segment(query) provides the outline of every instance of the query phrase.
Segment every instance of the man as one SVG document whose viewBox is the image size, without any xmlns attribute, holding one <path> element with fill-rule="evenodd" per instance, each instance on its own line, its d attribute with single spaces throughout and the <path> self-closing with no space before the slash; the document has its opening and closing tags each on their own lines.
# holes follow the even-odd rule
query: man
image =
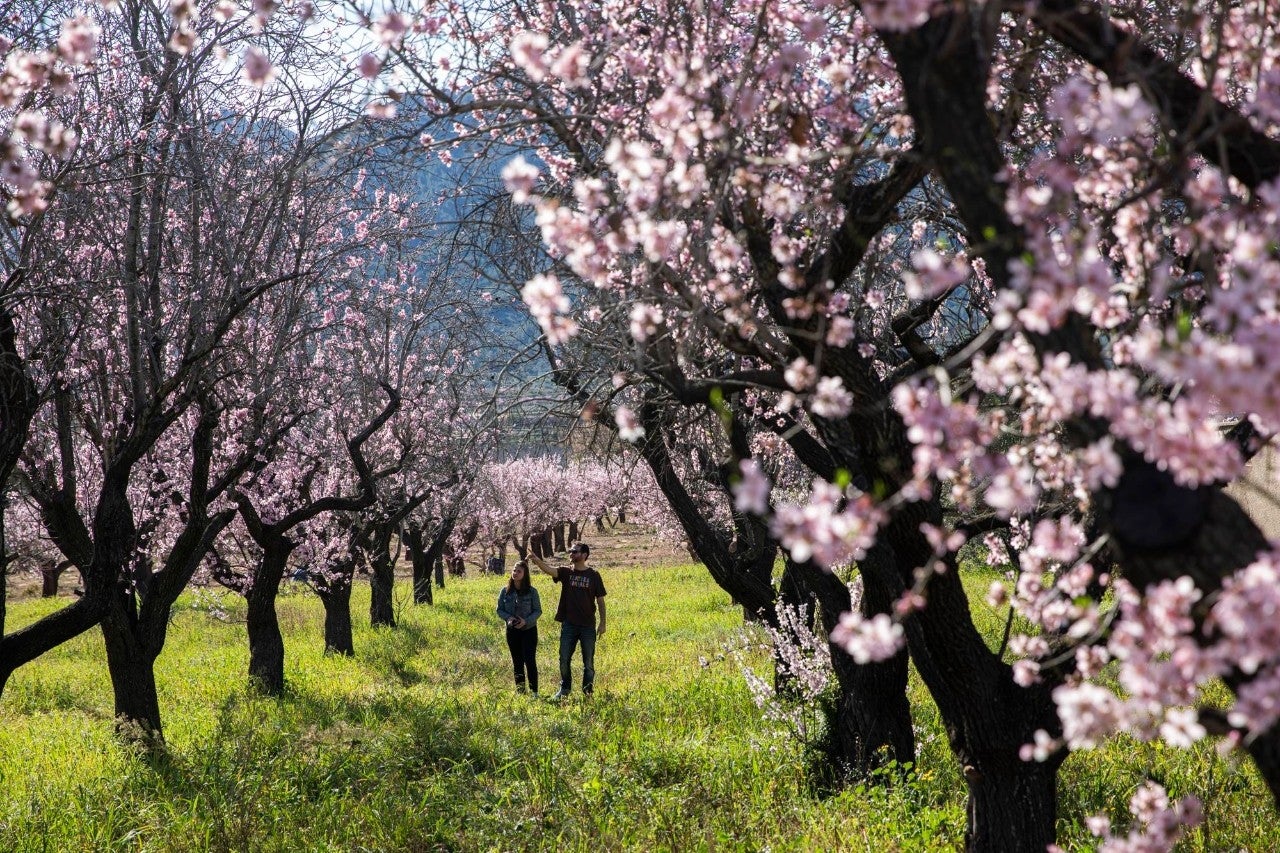
<svg viewBox="0 0 1280 853">
<path fill-rule="evenodd" d="M 594 683 L 594 658 L 596 639 L 605 633 L 606 626 L 605 589 L 601 575 L 587 564 L 590 553 L 589 545 L 579 542 L 570 547 L 569 555 L 572 565 L 551 567 L 531 551 L 529 559 L 556 582 L 561 584 L 561 593 L 555 619 L 561 623 L 559 655 L 561 680 L 560 689 L 552 698 L 559 701 L 571 693 L 571 663 L 576 644 L 581 644 L 583 665 L 583 694 L 592 695 Z M 599 612 L 598 626 L 595 616 L 597 608 Z"/>
</svg>

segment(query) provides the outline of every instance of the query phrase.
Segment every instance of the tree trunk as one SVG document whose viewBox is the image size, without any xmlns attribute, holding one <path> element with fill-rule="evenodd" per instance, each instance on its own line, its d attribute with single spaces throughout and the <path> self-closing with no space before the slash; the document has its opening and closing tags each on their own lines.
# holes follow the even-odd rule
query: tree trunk
<svg viewBox="0 0 1280 853">
<path fill-rule="evenodd" d="M 434 566 L 437 586 L 444 588 L 444 570 L 442 558 L 456 524 L 456 517 L 443 518 L 432 534 L 429 543 L 425 542 L 424 532 L 420 526 L 413 526 L 406 542 L 414 566 L 414 585 L 415 603 L 433 604 L 433 597 L 431 587 L 430 570 Z"/>
<path fill-rule="evenodd" d="M 393 591 L 393 578 L 389 559 L 379 558 L 374 561 L 371 577 L 370 623 L 375 627 L 395 627 Z"/>
<path fill-rule="evenodd" d="M 3 482 L 0 482 L 0 638 L 3 638 L 5 631 L 7 599 L 7 568 L 10 561 L 6 549 L 6 542 L 4 529 L 6 501 Z"/>
<path fill-rule="evenodd" d="M 37 390 L 26 368 L 26 364 L 16 342 L 17 334 L 15 318 L 6 306 L 0 313 L 0 423 L 3 427 L 0 431 L 0 637 L 4 637 L 7 595 L 7 567 L 9 559 L 4 533 L 4 521 L 10 475 L 20 456 L 29 435 L 29 426 L 38 402 Z M 16 286 L 27 273 L 20 269 L 10 274 L 5 286 Z"/>
<path fill-rule="evenodd" d="M 160 571 L 153 573 L 148 562 L 135 554 L 130 571 L 124 572 L 108 598 L 102 629 L 115 700 L 116 727 L 122 736 L 152 752 L 160 750 L 164 741 L 154 671 L 155 662 L 163 650 L 174 603 L 210 549 L 215 538 L 233 518 L 233 511 L 225 511 L 209 519 L 203 497 L 207 484 L 207 464 L 212 451 L 210 422 L 204 422 L 193 443 L 193 498 L 188 507 L 188 520 L 170 548 Z"/>
<path fill-rule="evenodd" d="M 570 543 L 579 541 L 581 534 L 581 529 L 578 521 L 573 520 L 568 523 L 568 531 L 567 538 Z"/>
<path fill-rule="evenodd" d="M 982 762 L 987 769 L 985 773 L 967 767 L 965 772 L 968 796 L 965 850 L 977 853 L 1018 853 L 1022 851 L 1045 850 L 1054 843 L 1054 829 L 1056 821 L 1056 775 L 1060 761 L 1023 762 L 1016 756 L 1011 757 L 1019 766 L 1011 766 L 1007 755 L 995 760 Z"/>
<path fill-rule="evenodd" d="M 352 589 L 352 577 L 348 575 L 343 578 L 336 578 L 316 588 L 323 605 L 325 614 L 324 625 L 325 654 L 334 654 L 346 656 L 354 656 L 354 647 L 350 601 Z"/>
<path fill-rule="evenodd" d="M 61 561 L 41 569 L 42 582 L 41 597 L 46 598 L 55 597 L 58 593 L 59 582 L 62 575 L 71 565 L 69 561 Z"/>
<path fill-rule="evenodd" d="M 413 571 L 413 594 L 414 604 L 434 605 L 432 578 L 432 566 L 421 553 L 416 553 L 410 548 Z M 436 573 L 442 587 L 443 586 L 442 567 L 439 567 Z"/>
<path fill-rule="evenodd" d="M 568 550 L 566 546 L 565 527 L 565 523 L 561 522 L 557 522 L 552 528 L 553 538 L 553 544 L 555 552 L 564 552 Z"/>
<path fill-rule="evenodd" d="M 375 627 L 395 627 L 394 600 L 394 567 L 390 553 L 390 539 L 393 531 L 389 525 L 376 523 L 371 534 L 372 541 L 370 557 L 371 578 L 370 622 Z"/>
<path fill-rule="evenodd" d="M 915 744 L 910 705 L 907 698 L 908 656 L 905 648 L 887 661 L 858 665 L 840 646 L 832 645 L 830 651 L 838 691 L 828 720 L 830 734 L 826 745 L 828 762 L 835 783 L 871 778 L 875 770 L 892 764 L 903 770 L 915 762 Z M 824 632 L 829 635 L 839 622 L 840 616 L 854 607 L 848 587 L 840 578 L 809 563 L 797 563 L 787 558 L 781 593 L 784 599 L 806 599 L 817 605 L 811 610 L 821 621 Z M 867 618 L 892 609 L 892 601 L 864 591 L 859 606 L 861 614 Z M 876 546 L 862 562 L 893 559 L 884 546 Z"/>
<path fill-rule="evenodd" d="M 434 604 L 431 580 L 432 562 L 424 546 L 423 533 L 420 526 L 414 524 L 406 527 L 403 538 L 406 549 L 409 553 L 412 566 L 412 577 L 413 599 L 415 604 Z"/>
<path fill-rule="evenodd" d="M 114 712 L 117 731 L 125 741 L 139 745 L 148 751 L 157 751 L 164 743 L 154 670 L 157 654 L 147 637 L 147 626 L 138 621 L 137 602 L 125 581 L 114 590 L 101 626 L 105 644 L 108 669 L 114 694 Z"/>
<path fill-rule="evenodd" d="M 538 551 L 543 558 L 549 558 L 554 555 L 553 544 L 552 527 L 546 527 L 535 536 Z"/>
<path fill-rule="evenodd" d="M 279 541 L 265 550 L 246 595 L 247 605 L 247 626 L 250 652 L 249 675 L 251 685 L 267 696 L 280 696 L 284 689 L 284 644 L 275 606 L 277 596 L 292 544 L 278 536 Z"/>
<path fill-rule="evenodd" d="M 1055 840 L 1056 772 L 1062 758 L 1044 762 L 1022 761 L 1021 750 L 1041 728 L 1054 737 L 1061 735 L 1061 724 L 1051 697 L 1052 679 L 1024 688 L 1013 681 L 1011 668 L 989 650 L 972 622 L 970 607 L 953 558 L 946 558 L 942 572 L 931 577 L 925 589 L 926 608 L 904 619 L 907 643 L 913 661 L 934 698 L 948 734 L 949 743 L 969 784 L 967 849 L 977 851 L 1043 850 Z M 877 600 L 897 600 L 910 573 L 906 566 L 926 565 L 933 551 L 919 530 L 923 514 L 935 524 L 941 523 L 941 509 L 935 498 L 903 509 L 884 533 L 898 565 L 897 579 L 874 564 L 863 567 L 864 587 Z"/>
</svg>

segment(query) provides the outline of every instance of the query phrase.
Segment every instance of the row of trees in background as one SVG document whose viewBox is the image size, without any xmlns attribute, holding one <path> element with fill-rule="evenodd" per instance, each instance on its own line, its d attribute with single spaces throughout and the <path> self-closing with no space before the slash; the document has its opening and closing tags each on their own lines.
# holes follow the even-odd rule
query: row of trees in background
<svg viewBox="0 0 1280 853">
<path fill-rule="evenodd" d="M 333 41 L 295 15 L 248 19 L 236 9 L 171 7 L 129 0 L 108 11 L 29 3 L 4 21 L 5 195 L 11 218 L 4 227 L 3 404 L 4 565 L 21 554 L 78 569 L 81 594 L 71 604 L 16 631 L 6 631 L 0 608 L 0 686 L 21 665 L 94 626 L 103 632 L 118 718 L 154 744 L 163 737 L 153 671 L 176 600 L 194 577 L 216 578 L 247 597 L 252 680 L 270 694 L 283 689 L 283 648 L 274 597 L 293 559 L 315 567 L 328 618 L 326 643 L 350 652 L 349 586 L 358 555 L 371 555 L 376 620 L 390 622 L 390 565 L 378 556 L 393 533 L 411 524 L 433 549 L 472 475 L 494 450 L 492 410 L 472 396 L 472 377 L 483 369 L 487 316 L 468 294 L 466 277 L 443 259 L 435 203 L 416 183 L 399 179 L 406 163 L 375 143 L 350 88 L 360 77 L 333 52 Z M 253 75 L 252 58 L 266 48 L 283 60 L 267 89 Z"/>
<path fill-rule="evenodd" d="M 284 690 L 285 654 L 275 603 L 285 577 L 303 577 L 324 603 L 326 650 L 353 654 L 351 592 L 358 573 L 371 578 L 371 623 L 395 627 L 395 555 L 408 552 L 416 601 L 432 602 L 431 569 L 445 559 L 461 560 L 468 546 L 538 548 L 551 528 L 570 532 L 630 504 L 638 513 L 661 511 L 654 492 L 622 473 L 625 463 L 564 465 L 545 457 L 494 463 L 511 417 L 495 414 L 493 373 L 510 368 L 500 328 L 446 224 L 455 209 L 448 188 L 402 178 L 419 161 L 379 142 L 351 89 L 360 77 L 333 55 L 331 37 L 292 15 L 247 18 L 219 8 L 162 10 L 150 2 L 126 2 L 110 13 L 91 11 L 55 26 L 57 10 L 34 4 L 7 22 L 5 103 L 19 106 L 6 135 L 6 281 L 0 300 L 3 323 L 4 572 L 41 570 L 54 591 L 61 571 L 76 569 L 78 598 L 35 623 L 7 632 L 0 608 L 0 689 L 13 671 L 85 630 L 101 627 L 121 727 L 158 747 L 164 737 L 154 671 L 177 598 L 191 583 L 219 583 L 245 596 L 251 682 L 270 695 Z M 255 78 L 252 57 L 266 48 L 277 63 Z M 239 51 L 247 67 L 224 60 Z"/>
</svg>

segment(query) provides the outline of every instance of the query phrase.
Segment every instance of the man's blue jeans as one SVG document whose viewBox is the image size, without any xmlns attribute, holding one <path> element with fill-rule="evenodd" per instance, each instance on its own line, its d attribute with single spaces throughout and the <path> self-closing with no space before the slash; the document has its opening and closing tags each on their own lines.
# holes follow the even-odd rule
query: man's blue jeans
<svg viewBox="0 0 1280 853">
<path fill-rule="evenodd" d="M 561 679 L 560 692 L 567 695 L 571 692 L 572 681 L 571 670 L 571 662 L 576 644 L 581 643 L 583 664 L 583 693 L 588 694 L 592 693 L 594 680 L 594 659 L 597 631 L 594 625 L 587 627 L 575 625 L 565 622 L 561 626 L 559 657 Z"/>
</svg>

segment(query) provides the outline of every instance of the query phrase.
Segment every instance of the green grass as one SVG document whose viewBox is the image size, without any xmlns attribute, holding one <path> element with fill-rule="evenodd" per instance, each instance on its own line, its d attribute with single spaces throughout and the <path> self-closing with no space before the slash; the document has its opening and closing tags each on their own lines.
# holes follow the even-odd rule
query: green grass
<svg viewBox="0 0 1280 853">
<path fill-rule="evenodd" d="M 396 631 L 367 628 L 367 590 L 355 601 L 357 658 L 326 658 L 322 653 L 322 609 L 305 589 L 282 597 L 279 608 L 287 646 L 288 693 L 280 700 L 262 699 L 246 689 L 247 652 L 242 603 L 228 594 L 224 622 L 190 597 L 178 609 L 157 671 L 169 753 L 151 762 L 126 754 L 112 738 L 111 698 L 99 635 L 93 631 L 16 673 L 0 699 L 0 851 L 98 851 L 773 850 L 942 850 L 958 848 L 963 832 L 963 789 L 934 709 L 916 678 L 912 687 L 921 742 L 920 770 L 910 782 L 822 797 L 810 788 L 803 751 L 763 723 L 725 646 L 741 627 L 741 613 L 698 566 L 609 572 L 609 630 L 598 646 L 596 697 L 557 704 L 515 693 L 494 605 L 501 578 L 452 579 L 433 607 L 400 606 Z M 1187 850 L 1280 849 L 1273 808 L 1253 770 L 1218 759 L 1210 745 L 1189 753 L 1131 742 L 1070 758 L 1062 773 L 1060 835 L 1067 849 L 1089 849 L 1084 816 L 1106 809 L 1121 815 L 1136 784 L 1151 774 L 1177 795 L 1196 794 L 1207 804 L 1208 824 L 1188 839 Z M 545 615 L 538 658 L 544 695 L 556 689 L 556 625 Z M 981 628 L 997 642 L 1002 618 L 979 602 L 990 576 L 974 575 L 970 589 Z M 40 616 L 51 604 L 34 600 L 10 605 L 10 629 Z M 557 590 L 544 582 L 543 596 L 552 611 Z"/>
</svg>

